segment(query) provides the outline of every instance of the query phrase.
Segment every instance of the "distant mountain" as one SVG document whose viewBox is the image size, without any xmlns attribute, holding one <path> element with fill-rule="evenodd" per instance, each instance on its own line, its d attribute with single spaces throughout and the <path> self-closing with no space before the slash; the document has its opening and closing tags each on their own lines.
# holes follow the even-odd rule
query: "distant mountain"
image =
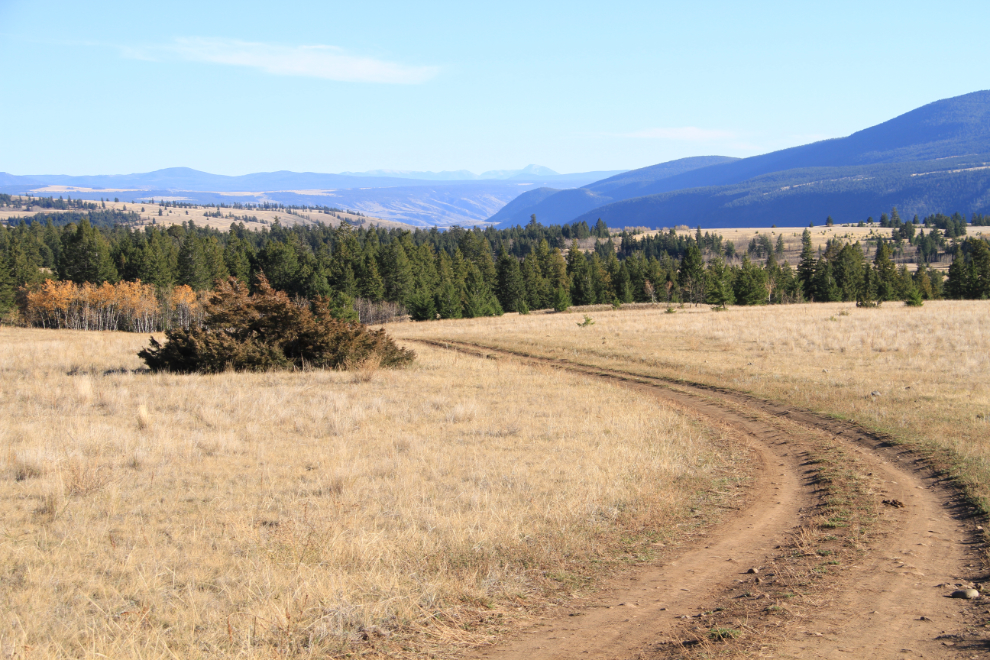
<svg viewBox="0 0 990 660">
<path fill-rule="evenodd" d="M 46 196 L 64 194 L 79 198 L 119 197 L 126 200 L 173 199 L 201 203 L 252 203 L 271 202 L 341 207 L 388 219 L 423 226 L 477 225 L 481 223 L 521 192 L 551 183 L 558 188 L 570 188 L 584 185 L 614 174 L 610 172 L 559 174 L 543 167 L 532 165 L 520 170 L 487 172 L 479 176 L 473 174 L 441 173 L 435 175 L 464 176 L 459 180 L 424 180 L 385 175 L 398 173 L 328 174 L 281 171 L 234 176 L 217 175 L 182 167 L 137 174 L 85 176 L 47 175 L 17 176 L 0 173 L 0 192 Z"/>
<path fill-rule="evenodd" d="M 551 194 L 530 191 L 520 196 L 519 202 L 507 206 L 487 220 L 499 227 L 509 227 L 526 223 L 534 213 L 542 224 L 558 224 L 567 222 L 590 209 L 640 194 L 640 190 L 658 181 L 700 168 L 736 160 L 732 158 L 717 156 L 708 156 L 681 159 L 618 174 L 576 189 L 566 190 L 553 190 Z M 539 191 L 551 191 L 547 187 Z"/>
<path fill-rule="evenodd" d="M 582 173 L 560 174 L 546 167 L 531 164 L 519 170 L 491 170 L 478 175 L 466 170 L 430 172 L 395 170 L 374 170 L 358 173 L 344 171 L 343 175 L 358 177 L 390 177 L 412 179 L 422 181 L 470 181 L 523 179 L 529 181 L 558 181 L 570 183 L 581 181 L 580 185 L 625 172 L 625 170 L 588 172 Z"/>
<path fill-rule="evenodd" d="M 596 221 L 599 217 L 611 226 L 640 226 L 659 227 L 683 224 L 706 227 L 792 225 L 821 222 L 830 214 L 836 222 L 860 221 L 897 206 L 903 216 L 939 212 L 987 213 L 990 206 L 990 91 L 981 91 L 932 103 L 844 138 L 828 140 L 749 158 L 712 164 L 661 177 L 640 176 L 644 168 L 541 200 L 531 208 L 519 208 L 511 219 L 500 220 L 498 213 L 489 220 L 504 226 L 519 223 L 529 210 L 548 222 Z M 581 197 L 586 209 L 572 214 L 582 204 L 572 201 Z"/>
</svg>

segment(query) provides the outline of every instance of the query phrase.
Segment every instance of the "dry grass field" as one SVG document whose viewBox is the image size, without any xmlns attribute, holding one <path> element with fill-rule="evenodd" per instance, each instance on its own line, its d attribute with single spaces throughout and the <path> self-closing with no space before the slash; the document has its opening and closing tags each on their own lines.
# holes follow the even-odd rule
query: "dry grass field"
<svg viewBox="0 0 990 660">
<path fill-rule="evenodd" d="M 702 230 L 722 236 L 724 240 L 733 242 L 738 254 L 744 254 L 751 240 L 760 235 L 767 235 L 775 246 L 778 236 L 783 236 L 785 249 L 783 258 L 779 259 L 795 266 L 799 263 L 802 246 L 801 241 L 804 227 L 764 227 L 760 228 L 725 228 Z M 875 225 L 871 227 L 858 227 L 854 225 L 836 225 L 828 227 L 819 222 L 815 227 L 808 228 L 811 234 L 813 250 L 824 249 L 828 240 L 836 240 L 853 243 L 858 241 L 862 243 L 868 239 L 880 236 L 889 239 L 892 231 Z M 967 230 L 967 237 L 990 237 L 990 227 L 976 227 L 970 226 Z M 909 250 L 904 258 L 895 259 L 896 263 L 907 265 L 912 272 L 916 267 L 913 251 Z M 951 262 L 951 258 L 943 254 L 943 260 L 930 265 L 937 270 L 947 270 Z M 695 233 L 693 228 L 682 228 L 676 230 L 677 235 L 694 237 Z M 658 231 L 647 231 L 643 235 L 656 235 Z M 592 248 L 594 241 L 589 241 Z"/>
<path fill-rule="evenodd" d="M 416 366 L 400 371 L 266 373 L 187 376 L 143 373 L 135 354 L 148 337 L 131 334 L 0 328 L 0 528 L 0 655 L 17 658 L 219 658 L 323 657 L 350 654 L 424 658 L 484 641 L 515 622 L 587 590 L 617 565 L 649 558 L 657 543 L 700 522 L 691 515 L 717 483 L 740 477 L 745 461 L 712 429 L 648 397 L 575 375 L 421 348 Z M 738 318 L 734 312 L 720 317 L 605 314 L 591 332 L 575 332 L 573 315 L 502 319 L 490 323 L 403 325 L 411 335 L 473 332 L 490 338 L 495 328 L 514 338 L 538 328 L 583 351 L 591 339 L 626 336 L 651 357 L 665 346 L 643 342 L 662 322 L 720 324 Z M 748 371 L 728 365 L 746 383 Z"/>
<path fill-rule="evenodd" d="M 209 227 L 223 231 L 228 230 L 232 222 L 244 222 L 247 228 L 258 230 L 270 225 L 277 219 L 282 225 L 313 224 L 319 222 L 336 227 L 341 221 L 364 222 L 388 228 L 399 228 L 412 229 L 412 226 L 399 222 L 344 212 L 331 214 L 300 210 L 294 212 L 223 208 L 221 218 L 204 216 L 205 212 L 216 213 L 216 207 L 196 206 L 189 208 L 165 208 L 159 217 L 159 204 L 106 201 L 106 208 L 136 213 L 140 216 L 142 225 L 155 224 L 169 226 L 193 220 L 198 226 Z M 0 208 L 0 222 L 17 222 L 19 218 L 32 217 L 38 213 L 58 214 L 62 211 L 33 206 L 27 209 L 23 206 L 16 210 L 12 207 Z M 75 197 L 74 191 L 46 190 L 37 196 L 63 196 Z M 135 194 L 133 191 L 108 191 L 107 196 Z M 257 222 L 244 220 L 245 216 L 256 218 Z M 165 198 L 169 201 L 182 201 L 182 198 Z M 333 206 L 332 198 L 328 198 L 327 206 Z"/>
<path fill-rule="evenodd" d="M 663 375 L 751 392 L 759 396 L 849 418 L 887 432 L 931 455 L 931 459 L 958 477 L 985 511 L 990 511 L 990 313 L 990 303 L 983 301 L 932 301 L 917 309 L 891 302 L 878 309 L 858 309 L 852 303 L 814 304 L 771 307 L 734 307 L 719 313 L 704 307 L 675 309 L 675 313 L 643 308 L 591 312 L 595 325 L 580 328 L 581 313 L 509 315 L 497 319 L 441 321 L 435 323 L 396 325 L 389 329 L 398 336 L 459 340 L 646 374 Z"/>
</svg>

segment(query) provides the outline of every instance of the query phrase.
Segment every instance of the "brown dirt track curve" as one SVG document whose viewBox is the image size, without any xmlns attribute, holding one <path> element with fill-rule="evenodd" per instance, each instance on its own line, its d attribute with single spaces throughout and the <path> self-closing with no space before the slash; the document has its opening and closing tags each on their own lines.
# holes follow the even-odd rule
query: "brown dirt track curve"
<svg viewBox="0 0 990 660">
<path fill-rule="evenodd" d="M 750 444 L 757 458 L 758 470 L 747 504 L 727 521 L 707 530 L 705 540 L 684 544 L 660 563 L 627 571 L 594 598 L 573 602 L 559 614 L 520 631 L 499 645 L 471 650 L 465 657 L 506 659 L 621 658 L 647 659 L 692 656 L 700 651 L 725 656 L 796 658 L 955 658 L 988 657 L 990 647 L 982 624 L 990 620 L 990 610 L 984 602 L 948 598 L 955 585 L 969 586 L 983 574 L 982 544 L 971 508 L 916 456 L 855 424 L 726 389 L 602 368 L 457 341 L 410 340 L 493 359 L 510 359 L 600 378 L 629 387 L 726 426 Z M 871 478 L 872 485 L 885 498 L 903 503 L 903 508 L 884 507 L 877 541 L 857 556 L 856 562 L 823 582 L 820 589 L 777 607 L 787 617 L 743 628 L 749 644 L 707 644 L 707 615 L 718 603 L 760 592 L 786 571 L 794 540 L 816 515 L 817 488 L 808 465 L 814 437 L 826 437 L 842 446 Z M 750 567 L 762 567 L 759 576 L 745 573 Z M 762 610 L 771 596 L 762 593 Z"/>
</svg>

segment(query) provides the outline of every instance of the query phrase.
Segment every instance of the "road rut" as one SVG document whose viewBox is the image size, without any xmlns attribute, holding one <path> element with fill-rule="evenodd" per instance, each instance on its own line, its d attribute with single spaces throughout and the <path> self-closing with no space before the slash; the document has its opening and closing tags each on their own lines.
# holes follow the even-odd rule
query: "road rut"
<svg viewBox="0 0 990 660">
<path fill-rule="evenodd" d="M 859 561 L 810 598 L 788 606 L 789 622 L 761 651 L 764 657 L 829 658 L 983 657 L 990 649 L 984 636 L 973 629 L 976 616 L 990 610 L 976 602 L 947 598 L 956 585 L 971 585 L 981 572 L 981 553 L 970 511 L 957 495 L 907 451 L 857 425 L 730 390 L 521 353 L 458 341 L 414 340 L 434 346 L 495 359 L 507 359 L 553 367 L 624 385 L 729 427 L 750 444 L 759 459 L 759 473 L 746 506 L 728 521 L 707 530 L 707 540 L 692 544 L 669 556 L 662 565 L 632 569 L 591 601 L 576 601 L 559 615 L 524 630 L 499 645 L 472 650 L 464 657 L 505 659 L 620 658 L 660 658 L 681 655 L 688 629 L 699 629 L 696 612 L 727 598 L 743 584 L 758 590 L 759 580 L 747 569 L 774 565 L 781 551 L 814 515 L 817 489 L 808 466 L 808 433 L 826 434 L 854 453 L 890 502 L 905 505 L 891 508 L 884 515 L 884 540 L 860 556 Z"/>
</svg>

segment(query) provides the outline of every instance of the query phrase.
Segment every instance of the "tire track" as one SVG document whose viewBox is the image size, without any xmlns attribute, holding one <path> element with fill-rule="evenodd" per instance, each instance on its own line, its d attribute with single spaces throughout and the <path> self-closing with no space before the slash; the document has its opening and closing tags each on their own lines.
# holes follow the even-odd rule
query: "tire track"
<svg viewBox="0 0 990 660">
<path fill-rule="evenodd" d="M 727 597 L 742 584 L 758 583 L 746 570 L 773 563 L 780 550 L 815 515 L 816 491 L 807 462 L 812 445 L 810 434 L 827 435 L 842 444 L 867 466 L 884 497 L 905 504 L 884 515 L 885 536 L 811 602 L 790 608 L 793 620 L 774 645 L 777 657 L 810 658 L 940 658 L 975 657 L 990 650 L 985 635 L 972 627 L 987 606 L 946 597 L 958 584 L 969 585 L 981 569 L 980 550 L 969 508 L 914 456 L 861 426 L 723 388 L 605 368 L 460 341 L 409 340 L 492 359 L 510 359 L 604 379 L 635 389 L 732 428 L 749 441 L 759 458 L 760 469 L 747 506 L 728 522 L 708 530 L 709 542 L 681 550 L 661 566 L 636 569 L 593 602 L 571 606 L 569 611 L 498 646 L 473 651 L 465 657 L 516 659 L 607 658 L 658 658 L 681 654 L 689 613 Z"/>
</svg>

